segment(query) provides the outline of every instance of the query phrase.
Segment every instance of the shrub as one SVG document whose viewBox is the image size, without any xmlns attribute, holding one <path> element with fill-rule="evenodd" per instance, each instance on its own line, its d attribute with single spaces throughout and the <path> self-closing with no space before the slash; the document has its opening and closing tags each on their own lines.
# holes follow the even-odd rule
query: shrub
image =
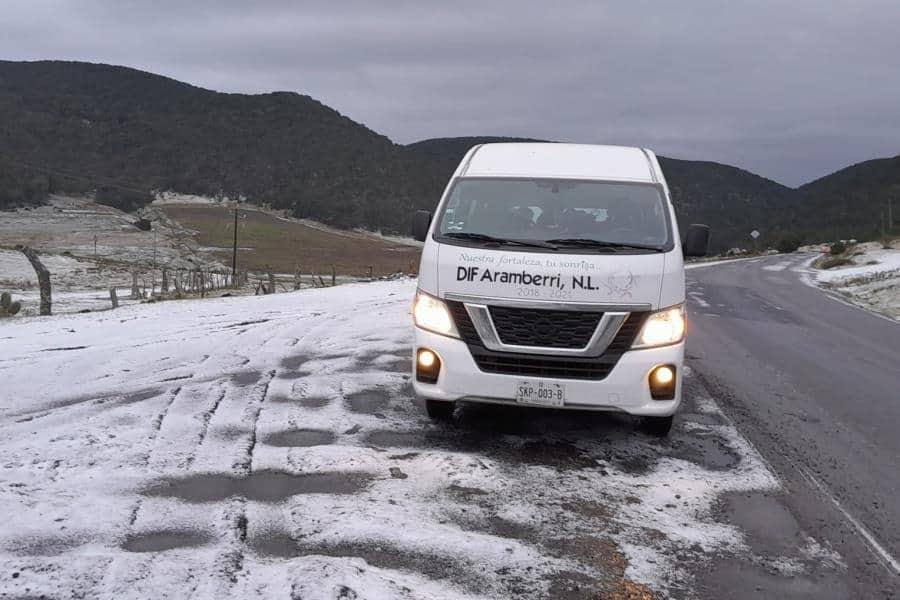
<svg viewBox="0 0 900 600">
<path fill-rule="evenodd" d="M 842 254 L 846 251 L 847 247 L 845 243 L 841 241 L 839 241 L 832 244 L 830 248 L 830 255 L 835 256 Z"/>
<path fill-rule="evenodd" d="M 797 250 L 801 244 L 801 240 L 797 237 L 792 235 L 786 235 L 781 237 L 776 244 L 776 248 L 779 253 L 791 253 Z"/>
<path fill-rule="evenodd" d="M 839 256 L 828 256 L 822 260 L 819 264 L 819 269 L 829 269 L 841 266 L 849 265 L 854 264 L 851 259 Z"/>
<path fill-rule="evenodd" d="M 95 195 L 95 202 L 116 208 L 125 212 L 133 212 L 148 205 L 153 202 L 154 196 L 149 192 L 145 192 L 108 186 L 104 186 L 97 189 Z"/>
<path fill-rule="evenodd" d="M 15 315 L 21 310 L 21 303 L 12 301 L 11 295 L 7 292 L 3 292 L 0 296 L 0 318 L 10 317 Z"/>
</svg>

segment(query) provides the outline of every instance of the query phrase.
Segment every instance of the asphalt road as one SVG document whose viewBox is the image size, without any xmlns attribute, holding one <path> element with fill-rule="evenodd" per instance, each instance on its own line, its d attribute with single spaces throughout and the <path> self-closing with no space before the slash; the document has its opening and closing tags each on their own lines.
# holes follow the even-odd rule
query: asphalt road
<svg viewBox="0 0 900 600">
<path fill-rule="evenodd" d="M 720 405 L 780 476 L 786 491 L 777 497 L 759 500 L 755 506 L 731 506 L 729 518 L 744 522 L 749 538 L 765 546 L 785 541 L 777 523 L 787 520 L 830 544 L 841 555 L 848 568 L 840 581 L 829 581 L 827 587 L 837 597 L 898 597 L 900 538 L 900 324 L 842 302 L 803 282 L 807 254 L 735 262 L 688 270 L 687 280 L 691 326 L 687 362 L 715 394 Z M 723 565 L 708 576 L 708 586 L 732 590 L 726 597 L 753 597 L 766 582 L 764 574 Z M 786 596 L 804 597 L 811 587 L 785 588 Z"/>
</svg>

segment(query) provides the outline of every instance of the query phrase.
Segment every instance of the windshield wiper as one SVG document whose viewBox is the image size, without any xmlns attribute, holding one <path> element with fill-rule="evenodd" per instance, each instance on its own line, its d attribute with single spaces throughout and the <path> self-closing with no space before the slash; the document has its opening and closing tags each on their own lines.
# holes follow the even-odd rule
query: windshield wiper
<svg viewBox="0 0 900 600">
<path fill-rule="evenodd" d="M 486 234 L 465 232 L 451 232 L 443 234 L 446 237 L 460 239 L 478 241 L 501 245 L 513 245 L 535 247 L 546 248 L 554 250 L 559 248 L 555 245 L 545 241 L 504 238 L 492 236 Z"/>
<path fill-rule="evenodd" d="M 584 247 L 605 248 L 613 249 L 619 248 L 647 250 L 657 252 L 662 252 L 662 249 L 656 246 L 598 240 L 587 238 L 559 238 L 547 240 L 548 243 L 563 245 L 567 245 Z"/>
</svg>

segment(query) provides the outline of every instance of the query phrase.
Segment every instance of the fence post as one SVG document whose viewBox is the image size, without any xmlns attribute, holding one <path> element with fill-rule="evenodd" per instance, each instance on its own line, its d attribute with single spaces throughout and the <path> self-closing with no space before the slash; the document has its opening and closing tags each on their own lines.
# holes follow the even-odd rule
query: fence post
<svg viewBox="0 0 900 600">
<path fill-rule="evenodd" d="M 109 287 L 109 294 L 112 306 L 113 309 L 118 308 L 119 304 L 117 296 L 117 291 L 115 287 Z"/>
<path fill-rule="evenodd" d="M 368 268 L 368 279 L 370 279 L 370 281 L 373 277 L 373 268 L 374 267 L 370 266 Z"/>
<path fill-rule="evenodd" d="M 332 265 L 331 269 L 332 273 L 331 278 L 331 283 L 332 287 L 336 285 L 336 270 L 334 265 Z"/>
<path fill-rule="evenodd" d="M 132 270 L 131 274 L 132 274 L 131 299 L 136 300 L 140 299 L 140 291 L 138 283 L 138 274 L 136 270 Z"/>
<path fill-rule="evenodd" d="M 269 287 L 267 293 L 272 294 L 276 293 L 276 287 L 275 278 L 271 268 L 267 264 L 267 272 Z"/>
</svg>

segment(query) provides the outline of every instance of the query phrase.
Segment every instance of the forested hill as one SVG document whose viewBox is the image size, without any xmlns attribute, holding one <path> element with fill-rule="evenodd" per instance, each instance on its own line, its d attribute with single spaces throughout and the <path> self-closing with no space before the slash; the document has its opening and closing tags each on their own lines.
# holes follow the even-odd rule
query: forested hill
<svg viewBox="0 0 900 600">
<path fill-rule="evenodd" d="M 255 202 L 291 209 L 299 216 L 316 218 L 339 226 L 397 227 L 409 211 L 414 183 L 408 177 L 407 152 L 387 139 L 307 96 L 282 92 L 259 95 L 226 94 L 205 90 L 163 77 L 127 68 L 68 62 L 0 63 L 0 159 L 21 171 L 24 165 L 50 168 L 50 185 L 56 189 L 91 189 L 103 184 L 128 188 L 169 190 L 206 195 L 242 195 Z M 17 192 L 6 189 L 1 202 L 12 204 Z M 19 197 L 24 199 L 37 183 L 30 179 Z M 82 179 L 65 178 L 62 174 L 75 174 Z"/>
<path fill-rule="evenodd" d="M 793 197 L 793 213 L 803 215 L 802 224 L 798 223 L 798 228 L 809 232 L 820 232 L 829 239 L 856 237 L 863 239 L 870 239 L 880 236 L 883 228 L 887 230 L 891 229 L 890 218 L 892 218 L 895 232 L 900 226 L 900 155 L 890 158 L 871 160 L 856 164 L 809 183 L 797 189 Z"/>
<path fill-rule="evenodd" d="M 41 202 L 48 192 L 97 190 L 104 201 L 132 209 L 148 199 L 148 190 L 172 190 L 190 194 L 240 196 L 337 226 L 406 231 L 413 208 L 432 208 L 461 156 L 474 144 L 503 138 L 456 138 L 427 140 L 403 147 L 309 97 L 287 92 L 253 95 L 218 93 L 129 68 L 70 62 L 0 62 L 0 208 Z M 683 222 L 706 222 L 714 228 L 716 249 L 747 243 L 747 232 L 756 226 L 773 242 L 785 228 L 811 224 L 795 191 L 742 170 L 722 164 L 662 158 L 662 164 Z M 818 188 L 805 191 L 802 198 L 818 198 Z M 829 195 L 816 202 L 833 203 Z"/>
</svg>

